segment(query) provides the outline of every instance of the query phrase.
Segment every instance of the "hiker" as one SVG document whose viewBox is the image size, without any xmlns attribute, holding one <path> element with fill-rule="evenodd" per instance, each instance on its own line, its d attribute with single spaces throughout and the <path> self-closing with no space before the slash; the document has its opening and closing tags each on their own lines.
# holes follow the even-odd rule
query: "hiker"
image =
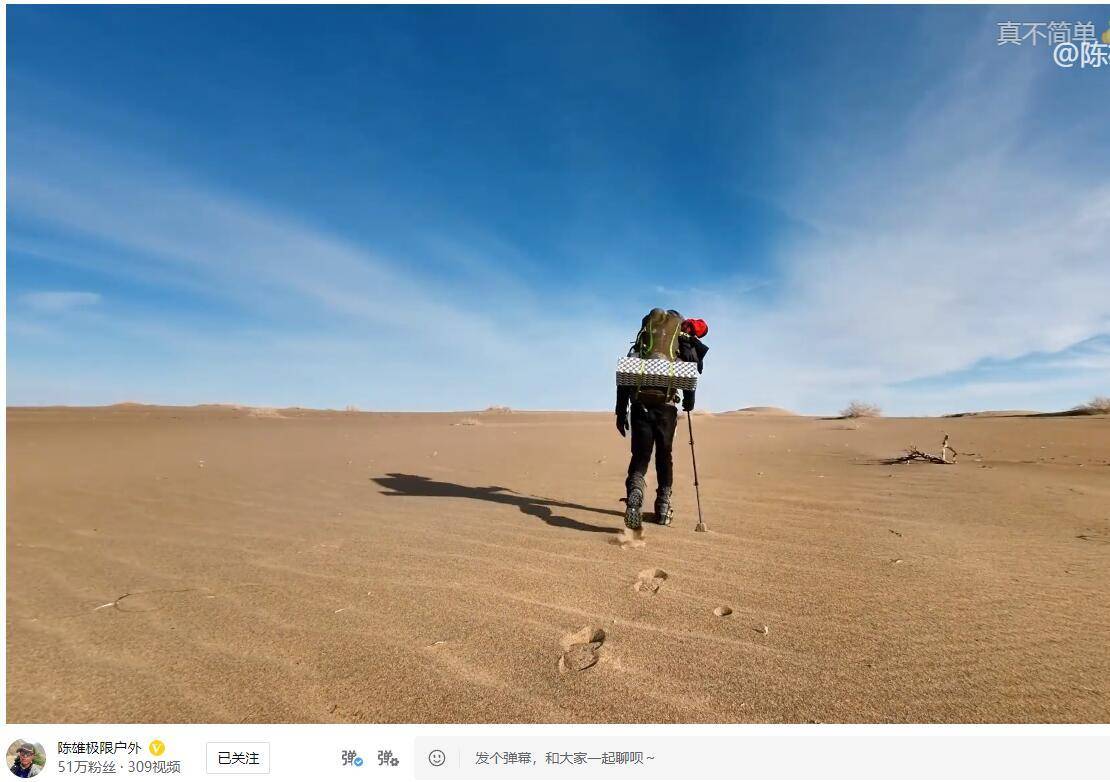
<svg viewBox="0 0 1110 782">
<path fill-rule="evenodd" d="M 631 428 L 631 457 L 625 482 L 626 494 L 625 525 L 631 529 L 639 529 L 643 518 L 642 508 L 646 487 L 645 478 L 654 448 L 657 485 L 654 522 L 664 525 L 670 524 L 673 514 L 671 502 L 673 476 L 672 469 L 672 445 L 679 414 L 675 405 L 681 399 L 683 411 L 690 412 L 694 409 L 695 391 L 683 389 L 618 385 L 616 403 L 616 428 L 623 438 Z M 697 372 L 702 372 L 704 356 L 709 349 L 699 339 L 708 332 L 703 320 L 686 320 L 676 311 L 656 308 L 643 318 L 641 329 L 627 356 L 654 357 L 697 363 Z M 628 416 L 629 406 L 631 410 L 630 423 Z"/>
</svg>

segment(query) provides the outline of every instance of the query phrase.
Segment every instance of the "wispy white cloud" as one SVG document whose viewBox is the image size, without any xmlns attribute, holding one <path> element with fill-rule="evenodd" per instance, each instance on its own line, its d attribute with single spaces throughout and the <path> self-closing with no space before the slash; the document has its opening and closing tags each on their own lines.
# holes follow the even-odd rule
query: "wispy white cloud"
<svg viewBox="0 0 1110 782">
<path fill-rule="evenodd" d="M 16 242 L 59 263 L 72 259 L 84 269 L 113 274 L 112 254 L 76 249 L 89 244 L 116 249 L 127 258 L 126 277 L 233 302 L 244 315 L 242 327 L 210 326 L 202 315 L 153 314 L 120 303 L 97 324 L 96 337 L 144 356 L 173 357 L 177 364 L 159 370 L 165 386 L 174 382 L 175 372 L 202 397 L 272 404 L 356 404 L 397 409 L 470 408 L 499 403 L 523 407 L 599 407 L 628 331 L 606 322 L 590 298 L 557 297 L 529 289 L 510 273 L 518 252 L 499 241 L 469 243 L 438 236 L 428 246 L 455 266 L 452 281 L 418 274 L 407 260 L 387 258 L 299 219 L 216 190 L 148 160 L 139 162 L 79 139 L 61 137 L 49 157 L 23 156 L 10 178 L 9 205 L 20 219 L 50 228 L 52 242 L 16 237 Z M 120 394 L 159 400 L 158 388 L 125 388 L 141 379 L 106 362 L 99 372 L 119 371 Z M 552 381 L 551 370 L 559 360 L 589 379 Z M 22 378 L 18 355 L 9 381 L 30 396 L 33 377 Z M 32 334 L 35 322 L 25 321 L 17 334 Z M 38 314 L 51 302 L 40 296 Z M 72 363 L 56 372 L 77 371 Z M 81 340 L 94 339 L 82 328 Z"/>
<path fill-rule="evenodd" d="M 55 314 L 95 305 L 101 301 L 101 297 L 98 293 L 86 291 L 33 291 L 21 294 L 18 298 L 19 302 L 39 313 L 50 314 Z"/>
<path fill-rule="evenodd" d="M 1032 70 L 1016 69 L 1004 78 L 971 62 L 967 70 L 922 98 L 919 108 L 889 137 L 830 138 L 830 147 L 854 146 L 853 168 L 824 165 L 841 157 L 830 150 L 806 149 L 806 168 L 818 174 L 802 178 L 783 198 L 782 208 L 815 230 L 813 235 L 788 246 L 778 259 L 780 276 L 773 303 L 732 290 L 703 300 L 715 323 L 714 386 L 721 382 L 747 400 L 820 412 L 834 411 L 850 397 L 872 398 L 900 412 L 940 412 L 990 401 L 992 391 L 1013 401 L 1028 385 L 975 384 L 974 378 L 955 378 L 942 390 L 919 391 L 906 381 L 945 375 L 988 359 L 1013 359 L 1032 354 L 1057 353 L 1110 328 L 1110 183 L 1062 160 L 1070 142 L 1068 131 L 1034 145 L 1022 134 L 1035 119 L 1039 95 L 1047 88 Z M 1075 403 L 1066 393 L 1090 394 L 1097 386 L 1110 387 L 1110 371 L 1099 359 L 1085 358 L 1087 372 L 1058 380 L 1056 403 Z M 1079 370 L 1073 357 L 1058 367 L 1061 372 Z"/>
</svg>

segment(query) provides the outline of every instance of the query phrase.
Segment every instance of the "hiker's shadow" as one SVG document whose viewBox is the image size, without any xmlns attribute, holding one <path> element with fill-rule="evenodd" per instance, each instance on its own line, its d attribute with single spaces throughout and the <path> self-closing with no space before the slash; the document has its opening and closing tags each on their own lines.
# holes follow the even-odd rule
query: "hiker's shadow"
<svg viewBox="0 0 1110 782">
<path fill-rule="evenodd" d="M 399 473 L 390 473 L 383 477 L 377 477 L 372 479 L 386 490 L 380 493 L 388 496 L 436 497 L 474 499 L 518 507 L 522 512 L 540 519 L 552 526 L 568 528 L 586 532 L 613 533 L 620 532 L 619 528 L 598 526 L 553 513 L 552 507 L 571 509 L 609 515 L 621 516 L 620 511 L 592 507 L 550 499 L 520 495 L 507 488 L 498 486 L 474 487 L 436 480 L 424 476 Z"/>
</svg>

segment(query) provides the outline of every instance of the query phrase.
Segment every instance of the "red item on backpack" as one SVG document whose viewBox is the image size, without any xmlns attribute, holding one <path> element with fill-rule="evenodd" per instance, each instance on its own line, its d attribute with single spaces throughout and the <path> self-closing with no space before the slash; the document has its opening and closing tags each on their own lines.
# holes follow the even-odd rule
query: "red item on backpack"
<svg viewBox="0 0 1110 782">
<path fill-rule="evenodd" d="M 700 339 L 708 334 L 708 327 L 705 321 L 701 319 L 687 319 L 682 323 L 681 328 L 683 332 L 695 336 Z"/>
</svg>

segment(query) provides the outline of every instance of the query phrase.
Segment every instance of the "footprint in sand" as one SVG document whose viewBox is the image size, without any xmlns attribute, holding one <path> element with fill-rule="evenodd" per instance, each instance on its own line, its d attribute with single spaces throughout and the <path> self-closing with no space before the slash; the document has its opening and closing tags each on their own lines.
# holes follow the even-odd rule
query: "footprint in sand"
<svg viewBox="0 0 1110 782">
<path fill-rule="evenodd" d="M 667 573 L 660 569 L 648 568 L 639 573 L 636 581 L 633 585 L 633 589 L 642 594 L 648 594 L 653 595 L 657 593 L 668 577 Z"/>
<path fill-rule="evenodd" d="M 579 630 L 563 637 L 561 644 L 564 651 L 558 662 L 560 673 L 572 673 L 582 671 L 596 664 L 599 658 L 599 650 L 606 638 L 606 634 L 604 630 L 590 626 L 584 626 Z"/>
<path fill-rule="evenodd" d="M 733 611 L 728 605 L 722 605 L 715 608 L 713 612 L 715 616 L 720 618 L 724 618 L 732 615 Z"/>
<path fill-rule="evenodd" d="M 629 529 L 625 528 L 611 542 L 616 545 L 619 545 L 622 549 L 637 548 L 643 548 L 646 544 L 643 538 L 643 529 Z"/>
</svg>

